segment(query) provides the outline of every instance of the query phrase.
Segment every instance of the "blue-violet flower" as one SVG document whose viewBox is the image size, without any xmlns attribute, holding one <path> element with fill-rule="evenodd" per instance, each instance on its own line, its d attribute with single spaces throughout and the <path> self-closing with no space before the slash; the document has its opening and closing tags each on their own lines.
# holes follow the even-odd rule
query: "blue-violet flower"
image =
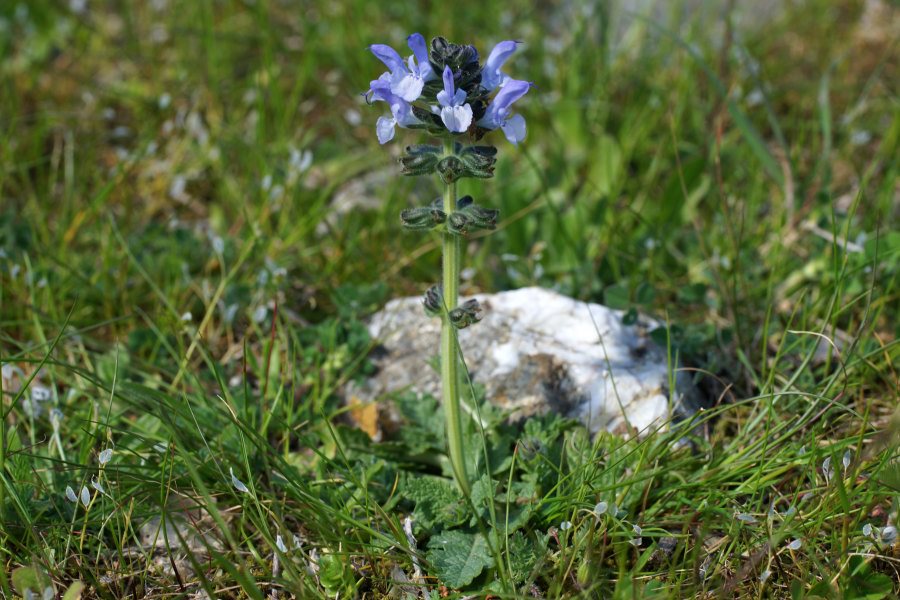
<svg viewBox="0 0 900 600">
<path fill-rule="evenodd" d="M 445 66 L 443 74 L 444 90 L 437 93 L 437 99 L 440 105 L 440 118 L 449 131 L 458 133 L 467 131 L 472 122 L 473 112 L 470 103 L 465 103 L 466 97 L 465 89 L 455 89 L 453 73 L 449 66 Z"/>
<path fill-rule="evenodd" d="M 527 93 L 532 84 L 524 81 L 510 79 L 505 83 L 488 107 L 483 118 L 477 124 L 487 129 L 502 129 L 507 139 L 515 145 L 524 140 L 526 136 L 526 126 L 524 118 L 520 115 L 510 115 L 512 104 Z"/>
<path fill-rule="evenodd" d="M 407 102 L 413 102 L 421 95 L 425 82 L 436 78 L 429 61 L 427 47 L 424 37 L 418 33 L 414 33 L 407 38 L 409 46 L 413 53 L 405 63 L 401 57 L 392 47 L 384 44 L 374 44 L 369 47 L 374 55 L 386 65 L 390 72 L 382 75 L 379 79 L 389 81 L 390 85 L 390 91 Z"/>
<path fill-rule="evenodd" d="M 393 139 L 396 126 L 407 127 L 421 122 L 412 114 L 412 106 L 400 97 L 390 92 L 390 83 L 382 78 L 371 82 L 372 97 L 373 101 L 385 101 L 389 106 L 392 114 L 391 118 L 383 116 L 376 121 L 376 133 L 380 144 L 384 144 Z"/>
</svg>

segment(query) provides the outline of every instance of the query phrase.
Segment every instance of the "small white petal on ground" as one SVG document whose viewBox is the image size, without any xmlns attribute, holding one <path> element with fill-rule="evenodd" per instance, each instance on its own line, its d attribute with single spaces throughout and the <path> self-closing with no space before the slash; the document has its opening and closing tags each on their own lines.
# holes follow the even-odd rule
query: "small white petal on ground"
<svg viewBox="0 0 900 600">
<path fill-rule="evenodd" d="M 38 384 L 34 384 L 31 388 L 31 397 L 32 401 L 37 402 L 45 402 L 51 400 L 51 393 L 50 389 L 45 386 Z"/>
<path fill-rule="evenodd" d="M 233 472 L 233 468 L 230 468 L 229 471 L 230 472 L 232 485 L 239 491 L 245 493 L 249 493 L 249 490 L 246 485 L 242 482 L 235 476 Z"/>
</svg>

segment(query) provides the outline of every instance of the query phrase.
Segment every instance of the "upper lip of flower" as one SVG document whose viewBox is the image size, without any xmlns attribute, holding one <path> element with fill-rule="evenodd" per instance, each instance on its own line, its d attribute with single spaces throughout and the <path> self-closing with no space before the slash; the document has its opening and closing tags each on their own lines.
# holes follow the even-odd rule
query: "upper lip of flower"
<svg viewBox="0 0 900 600">
<path fill-rule="evenodd" d="M 520 42 L 512 40 L 507 40 L 498 43 L 491 51 L 483 69 L 481 84 L 486 90 L 490 91 L 505 84 L 510 79 L 509 76 L 501 72 L 500 68 L 515 50 L 517 46 Z"/>
<path fill-rule="evenodd" d="M 465 90 L 455 88 L 453 72 L 448 65 L 443 72 L 444 89 L 437 93 L 437 99 L 441 106 L 447 107 L 458 106 L 462 105 L 466 98 L 466 94 Z"/>
</svg>

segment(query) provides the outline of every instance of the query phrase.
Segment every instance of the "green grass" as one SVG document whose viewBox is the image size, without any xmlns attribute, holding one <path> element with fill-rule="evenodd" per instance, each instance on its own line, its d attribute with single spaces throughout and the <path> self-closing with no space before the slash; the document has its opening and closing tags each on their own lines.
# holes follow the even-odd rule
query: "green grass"
<svg viewBox="0 0 900 600">
<path fill-rule="evenodd" d="M 252 2 L 199 0 L 194 2 L 89 2 L 89 13 L 74 14 L 58 1 L 0 3 L 0 362 L 4 364 L 0 454 L 0 596 L 13 597 L 13 586 L 85 583 L 85 597 L 161 596 L 206 591 L 210 597 L 389 597 L 452 595 L 501 598 L 786 597 L 884 598 L 899 593 L 897 548 L 877 539 L 881 528 L 898 520 L 900 308 L 900 151 L 896 13 L 866 14 L 866 2 L 812 0 L 776 12 L 764 23 L 727 22 L 727 3 L 711 2 L 686 17 L 675 3 L 632 16 L 619 5 L 487 3 Z M 475 271 L 462 293 L 542 284 L 584 300 L 648 313 L 671 325 L 659 339 L 692 370 L 711 404 L 695 420 L 645 437 L 589 436 L 576 424 L 550 416 L 511 426 L 488 402 L 480 405 L 486 429 L 472 434 L 474 486 L 470 499 L 457 496 L 443 448 L 443 416 L 434 399 L 400 396 L 378 404 L 383 415 L 393 406 L 403 425 L 376 443 L 360 430 L 337 394 L 344 382 L 367 375 L 370 341 L 362 321 L 391 297 L 421 293 L 434 282 L 440 261 L 438 240 L 400 233 L 399 210 L 439 195 L 438 183 L 399 178 L 394 156 L 413 133 L 382 149 L 373 128 L 382 107 L 367 107 L 358 95 L 381 70 L 365 46 L 379 41 L 399 47 L 410 31 L 474 42 L 484 52 L 502 38 L 526 42 L 508 68 L 538 85 L 522 104 L 530 135 L 518 150 L 498 139 L 500 158 L 494 180 L 460 183 L 460 192 L 502 210 L 499 231 L 470 241 L 464 263 Z M 337 191 L 387 172 L 371 186 L 377 208 L 332 215 Z M 66 486 L 91 494 L 88 507 L 67 500 Z M 201 538 L 177 524 L 194 519 L 211 534 Z M 156 544 L 144 540 L 158 519 L 168 523 Z M 50 398 L 30 411 L 34 389 Z M 411 514 L 414 548 L 402 527 Z"/>
</svg>

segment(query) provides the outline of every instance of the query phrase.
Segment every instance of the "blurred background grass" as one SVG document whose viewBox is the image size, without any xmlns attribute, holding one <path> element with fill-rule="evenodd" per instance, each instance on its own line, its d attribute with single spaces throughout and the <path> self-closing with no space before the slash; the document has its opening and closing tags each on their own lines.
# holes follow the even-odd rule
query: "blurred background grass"
<svg viewBox="0 0 900 600">
<path fill-rule="evenodd" d="M 52 356 L 41 377 L 60 384 L 53 403 L 96 429 L 100 413 L 78 407 L 85 372 L 109 385 L 117 376 L 178 395 L 185 377 L 195 391 L 252 369 L 262 378 L 297 368 L 297 385 L 324 402 L 340 379 L 359 370 L 362 332 L 334 324 L 365 316 L 390 297 L 421 293 L 438 273 L 439 247 L 421 236 L 401 234 L 398 211 L 438 196 L 437 182 L 400 179 L 394 157 L 417 136 L 404 131 L 387 147 L 378 147 L 373 127 L 384 106 L 367 107 L 361 95 L 383 68 L 365 48 L 375 42 L 402 48 L 410 31 L 474 43 L 484 53 L 503 38 L 524 42 L 505 70 L 537 85 L 520 107 L 528 122 L 528 140 L 517 149 L 496 138 L 501 154 L 494 180 L 462 183 L 460 191 L 502 211 L 501 230 L 469 242 L 463 293 L 540 285 L 625 310 L 642 310 L 670 323 L 675 349 L 692 365 L 716 376 L 703 381 L 712 398 L 763 396 L 786 382 L 807 394 L 835 396 L 836 356 L 810 331 L 828 337 L 842 353 L 841 403 L 883 424 L 897 401 L 900 247 L 898 5 L 878 0 L 747 3 L 718 1 L 648 2 L 373 3 L 358 1 L 5 1 L 0 4 L 0 339 L 3 362 L 31 367 Z M 136 395 L 105 422 L 122 429 L 156 410 L 153 400 Z M 4 410 L 11 426 L 34 445 L 49 431 L 12 406 Z M 319 405 L 281 416 L 285 450 L 292 429 L 321 414 Z M 747 410 L 723 425 L 723 436 L 739 433 Z M 90 443 L 73 432 L 64 444 L 88 452 Z M 852 419 L 832 425 L 845 433 L 864 422 Z"/>
<path fill-rule="evenodd" d="M 245 250 L 250 254 L 224 295 L 238 320 L 277 298 L 283 308 L 312 319 L 334 311 L 336 288 L 386 283 L 385 296 L 417 293 L 434 278 L 439 253 L 418 236 L 399 236 L 398 210 L 438 194 L 434 184 L 399 179 L 391 157 L 416 135 L 407 134 L 383 150 L 372 133 L 380 107 L 367 107 L 360 94 L 381 69 L 365 46 L 380 41 L 400 47 L 408 30 L 472 41 L 486 52 L 494 42 L 511 37 L 525 42 L 509 68 L 537 85 L 525 108 L 530 139 L 520 150 L 503 144 L 496 180 L 464 184 L 463 190 L 502 210 L 502 231 L 470 244 L 468 290 L 499 290 L 531 284 L 549 285 L 574 296 L 671 316 L 699 345 L 762 362 L 759 325 L 830 298 L 832 263 L 842 258 L 832 233 L 864 251 L 847 255 L 855 284 L 841 296 L 843 331 L 860 324 L 859 295 L 871 285 L 862 272 L 880 239 L 882 303 L 895 299 L 897 198 L 896 8 L 880 2 L 772 3 L 767 12 L 719 2 L 660 4 L 571 2 L 491 5 L 250 2 L 75 3 L 6 2 L 3 9 L 3 247 L 6 252 L 4 315 L 20 319 L 24 338 L 33 334 L 21 309 L 40 306 L 42 319 L 59 323 L 67 306 L 77 327 L 102 323 L 107 340 L 135 330 L 135 314 L 202 313 L 210 297 L 202 290 Z M 24 253 L 33 263 L 20 273 L 47 285 L 30 291 L 8 273 Z M 124 261 L 118 235 L 137 253 L 137 261 Z M 888 334 L 896 337 L 896 319 L 885 319 Z M 219 258 L 212 242 L 224 244 Z"/>
</svg>

